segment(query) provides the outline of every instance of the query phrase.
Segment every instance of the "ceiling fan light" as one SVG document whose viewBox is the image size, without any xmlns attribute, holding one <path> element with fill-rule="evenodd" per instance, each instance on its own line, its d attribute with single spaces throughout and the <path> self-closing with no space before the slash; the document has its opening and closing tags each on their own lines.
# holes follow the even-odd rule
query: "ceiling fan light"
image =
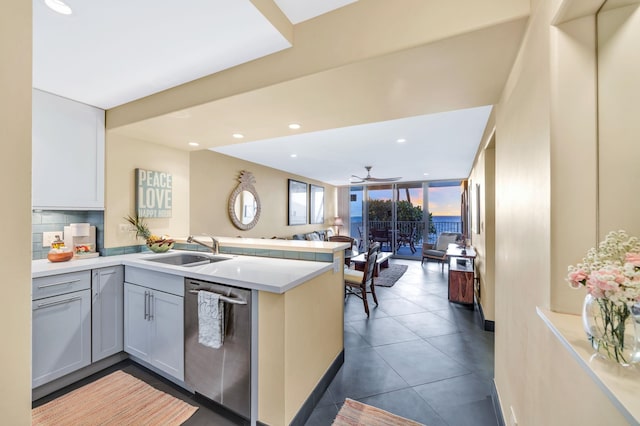
<svg viewBox="0 0 640 426">
<path fill-rule="evenodd" d="M 60 0 L 44 0 L 45 4 L 52 10 L 60 14 L 67 15 L 69 15 L 73 13 L 72 9 L 67 4 Z"/>
</svg>

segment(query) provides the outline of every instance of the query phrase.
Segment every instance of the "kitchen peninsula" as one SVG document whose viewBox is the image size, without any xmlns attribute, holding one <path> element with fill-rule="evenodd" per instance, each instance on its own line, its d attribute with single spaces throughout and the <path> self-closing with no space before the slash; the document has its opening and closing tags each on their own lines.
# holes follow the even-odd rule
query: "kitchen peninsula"
<svg viewBox="0 0 640 426">
<path fill-rule="evenodd" d="M 150 260 L 189 252 L 173 250 L 165 254 L 141 253 L 55 263 L 39 260 L 33 262 L 32 275 L 34 282 L 49 277 L 123 266 L 125 287 L 146 274 L 155 274 L 149 285 L 160 286 L 149 290 L 179 298 L 184 297 L 184 279 L 193 279 L 251 290 L 252 321 L 251 346 L 251 421 L 272 425 L 285 425 L 302 421 L 311 410 L 343 361 L 343 255 L 346 243 L 338 243 L 230 238 L 217 238 L 220 244 L 220 261 L 192 266 L 180 266 Z M 183 381 L 184 358 L 169 369 L 141 363 L 191 391 Z M 125 352 L 131 355 L 127 348 L 127 317 L 125 312 L 124 326 Z M 177 356 L 182 356 L 184 342 L 179 340 Z M 138 361 L 135 353 L 131 358 Z"/>
</svg>

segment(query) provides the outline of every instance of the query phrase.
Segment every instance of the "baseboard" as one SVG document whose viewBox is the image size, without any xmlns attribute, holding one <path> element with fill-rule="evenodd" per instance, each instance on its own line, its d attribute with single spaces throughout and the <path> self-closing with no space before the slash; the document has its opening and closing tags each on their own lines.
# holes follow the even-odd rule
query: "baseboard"
<svg viewBox="0 0 640 426">
<path fill-rule="evenodd" d="M 484 330 L 486 331 L 495 332 L 495 321 L 487 320 L 485 318 L 484 313 L 482 307 L 482 305 L 476 301 L 476 305 L 482 321 Z"/>
<path fill-rule="evenodd" d="M 484 323 L 484 328 L 486 331 L 495 332 L 495 322 L 493 321 L 485 320 Z"/>
<path fill-rule="evenodd" d="M 491 396 L 494 410 L 498 424 L 498 426 L 505 426 L 505 422 L 504 417 L 502 411 L 498 393 L 495 384 L 495 380 L 491 380 Z"/>
<path fill-rule="evenodd" d="M 193 394 L 195 394 L 195 390 L 190 387 L 183 381 L 156 367 L 148 362 L 138 358 L 132 355 L 129 355 L 130 360 L 147 369 L 180 387 Z"/>
<path fill-rule="evenodd" d="M 334 360 L 311 393 L 309 397 L 305 401 L 290 423 L 290 426 L 303 426 L 310 416 L 313 410 L 322 397 L 331 382 L 344 362 L 344 350 L 342 350 Z"/>
<path fill-rule="evenodd" d="M 93 363 L 85 367 L 33 389 L 32 390 L 32 401 L 35 401 L 63 388 L 79 381 L 128 358 L 128 354 L 121 352 Z"/>
</svg>

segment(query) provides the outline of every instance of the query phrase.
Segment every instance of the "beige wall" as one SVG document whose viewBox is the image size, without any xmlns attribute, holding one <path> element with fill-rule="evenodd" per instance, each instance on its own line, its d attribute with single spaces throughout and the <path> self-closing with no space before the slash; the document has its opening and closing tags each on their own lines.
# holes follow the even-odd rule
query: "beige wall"
<svg viewBox="0 0 640 426">
<path fill-rule="evenodd" d="M 31 420 L 31 278 L 31 132 L 32 2 L 9 2 L 3 5 L 3 12 L 0 16 L 0 53 L 3 63 L 0 69 L 0 86 L 2 93 L 0 104 L 0 123 L 3 164 L 0 170 L 0 178 L 2 182 L 3 220 L 8 225 L 3 231 L 3 238 L 12 243 L 0 246 L 0 256 L 2 260 L 3 286 L 0 302 L 0 329 L 7 348 L 0 352 L 2 385 L 0 389 L 0 415 L 2 424 L 29 425 Z"/>
<path fill-rule="evenodd" d="M 147 218 L 146 222 L 153 233 L 158 235 L 185 236 L 189 234 L 189 203 L 190 199 L 189 170 L 189 153 L 143 141 L 132 139 L 108 131 L 106 136 L 105 193 L 105 207 L 104 242 L 106 248 L 141 244 L 145 242 L 141 239 L 137 239 L 134 232 L 120 230 L 120 224 L 127 224 L 123 217 L 135 214 L 135 169 L 139 168 L 172 173 L 173 183 L 172 218 Z"/>
<path fill-rule="evenodd" d="M 259 338 L 258 421 L 274 426 L 289 424 L 333 361 L 343 349 L 343 305 L 344 289 L 342 271 L 336 273 L 329 271 L 282 295 L 260 292 L 259 297 Z M 323 299 L 322 304 L 316 302 Z"/>
<path fill-rule="evenodd" d="M 188 152 L 134 139 L 108 131 L 106 140 L 105 237 L 105 248 L 143 244 L 142 239 L 136 239 L 134 232 L 120 230 L 120 224 L 127 224 L 123 217 L 135 213 L 135 168 L 171 172 L 173 180 L 173 194 L 172 217 L 165 219 L 145 219 L 154 234 L 164 234 L 175 237 L 185 237 L 190 234 L 211 234 L 220 236 L 269 237 L 275 236 L 290 238 L 293 234 L 328 228 L 335 214 L 336 188 L 326 184 L 206 150 Z M 325 224 L 287 226 L 287 178 L 292 178 L 325 187 Z M 235 228 L 229 218 L 227 203 L 229 197 L 238 184 L 239 173 L 243 170 L 251 171 L 256 179 L 255 187 L 261 200 L 262 212 L 257 225 L 251 230 L 243 231 Z"/>
<path fill-rule="evenodd" d="M 269 238 L 273 236 L 291 238 L 293 234 L 304 233 L 329 227 L 335 214 L 336 188 L 326 184 L 210 151 L 192 151 L 190 172 L 191 196 L 190 231 L 195 235 L 204 233 L 222 236 L 238 236 L 260 238 Z M 321 225 L 305 225 L 287 226 L 287 198 L 288 178 L 323 186 L 325 190 L 325 223 Z M 259 221 L 253 229 L 244 231 L 235 228 L 229 218 L 227 205 L 229 197 L 238 184 L 238 177 L 242 170 L 252 172 L 256 180 L 255 187 L 261 202 L 262 209 Z"/>
<path fill-rule="evenodd" d="M 536 315 L 535 306 L 561 306 L 573 312 L 585 293 L 566 291 L 567 284 L 563 281 L 567 265 L 579 261 L 587 248 L 594 244 L 597 212 L 595 200 L 597 196 L 594 91 L 595 20 L 592 16 L 552 27 L 552 0 L 539 0 L 533 8 L 529 27 L 496 113 L 496 302 L 495 381 L 504 415 L 508 423 L 512 408 L 521 425 L 581 425 L 626 424 L 623 417 Z"/>
<path fill-rule="evenodd" d="M 635 4 L 601 13 L 599 17 L 598 65 L 599 79 L 599 147 L 600 151 L 599 198 L 599 239 L 603 238 L 609 231 L 623 229 L 640 238 L 640 199 L 638 192 L 640 177 L 640 101 L 640 6 Z"/>
<path fill-rule="evenodd" d="M 469 192 L 469 198 L 471 202 L 471 213 L 475 222 L 476 215 L 476 185 L 480 184 L 480 233 L 476 233 L 475 223 L 470 232 L 472 242 L 477 254 L 475 262 L 476 274 L 479 280 L 479 289 L 476 293 L 477 302 L 481 305 L 483 314 L 486 321 L 495 321 L 495 198 L 495 135 L 493 131 L 495 122 L 493 113 L 489 120 L 486 132 L 481 143 L 481 147 L 487 147 L 480 150 L 476 159 L 469 178 L 470 185 Z"/>
<path fill-rule="evenodd" d="M 550 28 L 551 86 L 550 94 L 551 124 L 550 130 L 551 180 L 551 264 L 550 307 L 558 312 L 579 313 L 585 293 L 570 288 L 564 281 L 568 265 L 578 263 L 589 248 L 595 246 L 597 223 L 597 134 L 596 81 L 595 20 L 594 15 L 564 23 Z"/>
</svg>

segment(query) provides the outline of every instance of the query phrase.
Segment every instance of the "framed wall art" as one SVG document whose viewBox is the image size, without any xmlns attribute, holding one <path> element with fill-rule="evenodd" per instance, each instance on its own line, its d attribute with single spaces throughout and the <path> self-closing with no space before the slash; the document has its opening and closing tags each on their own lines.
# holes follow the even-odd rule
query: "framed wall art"
<svg viewBox="0 0 640 426">
<path fill-rule="evenodd" d="M 324 224 L 324 187 L 311 184 L 309 186 L 309 202 L 310 220 L 310 224 Z"/>
<path fill-rule="evenodd" d="M 135 194 L 136 212 L 138 217 L 147 218 L 172 218 L 172 174 L 165 172 L 148 170 L 137 168 L 135 170 Z"/>
<path fill-rule="evenodd" d="M 302 225 L 307 224 L 308 200 L 308 185 L 304 182 L 297 181 L 292 179 L 288 179 L 288 225 Z"/>
<path fill-rule="evenodd" d="M 476 234 L 480 234 L 481 230 L 480 217 L 481 217 L 480 210 L 480 206 L 481 206 L 480 202 L 481 196 L 480 185 L 476 183 L 475 188 L 475 212 L 474 231 Z"/>
</svg>

